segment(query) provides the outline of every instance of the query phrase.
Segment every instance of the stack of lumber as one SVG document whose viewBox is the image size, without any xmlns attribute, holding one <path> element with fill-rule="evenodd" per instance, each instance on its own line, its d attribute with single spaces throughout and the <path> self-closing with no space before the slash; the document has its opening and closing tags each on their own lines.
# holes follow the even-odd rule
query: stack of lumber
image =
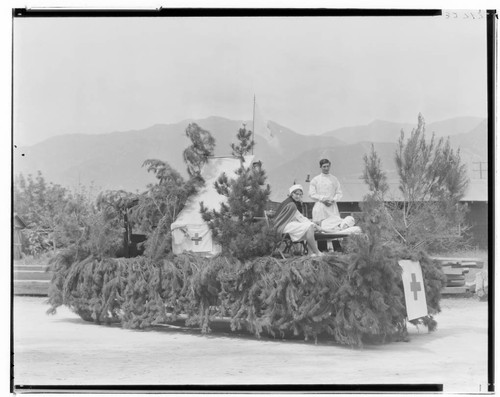
<svg viewBox="0 0 500 397">
<path fill-rule="evenodd" d="M 15 295 L 26 295 L 47 296 L 52 273 L 48 272 L 46 266 L 33 264 L 22 264 L 14 262 L 14 280 L 13 287 Z"/>
<path fill-rule="evenodd" d="M 443 271 L 447 278 L 447 283 L 442 292 L 444 294 L 454 294 L 459 293 L 474 292 L 475 283 L 470 284 L 466 283 L 465 275 L 470 272 L 471 267 L 481 269 L 484 265 L 484 260 L 479 258 L 439 257 L 431 257 L 440 263 Z"/>
</svg>

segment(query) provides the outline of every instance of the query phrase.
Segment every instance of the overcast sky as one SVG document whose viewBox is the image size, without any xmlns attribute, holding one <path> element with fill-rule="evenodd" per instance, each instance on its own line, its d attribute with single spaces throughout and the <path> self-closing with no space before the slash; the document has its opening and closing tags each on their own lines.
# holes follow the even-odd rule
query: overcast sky
<svg viewBox="0 0 500 397">
<path fill-rule="evenodd" d="M 201 118 L 214 115 L 235 119 L 251 119 L 254 93 L 263 116 L 303 134 L 319 134 L 339 127 L 366 124 L 376 119 L 414 123 L 421 111 L 428 123 L 458 116 L 486 116 L 486 19 L 443 17 L 409 17 L 223 18 L 14 18 L 14 143 L 18 145 L 33 144 L 55 135 L 70 133 L 104 133 L 146 128 L 159 123 L 175 123 L 188 118 Z"/>
</svg>

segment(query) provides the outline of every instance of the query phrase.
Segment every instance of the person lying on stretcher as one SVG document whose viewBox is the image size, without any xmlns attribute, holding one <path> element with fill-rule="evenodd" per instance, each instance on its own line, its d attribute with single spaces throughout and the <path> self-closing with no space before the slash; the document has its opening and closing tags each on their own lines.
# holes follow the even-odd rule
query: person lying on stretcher
<svg viewBox="0 0 500 397">
<path fill-rule="evenodd" d="M 361 233 L 361 229 L 359 226 L 355 226 L 355 221 L 353 217 L 349 216 L 342 218 L 336 215 L 333 215 L 329 217 L 320 221 L 321 231 L 325 233 L 329 233 L 332 234 L 336 233 L 349 234 L 356 234 Z"/>
</svg>

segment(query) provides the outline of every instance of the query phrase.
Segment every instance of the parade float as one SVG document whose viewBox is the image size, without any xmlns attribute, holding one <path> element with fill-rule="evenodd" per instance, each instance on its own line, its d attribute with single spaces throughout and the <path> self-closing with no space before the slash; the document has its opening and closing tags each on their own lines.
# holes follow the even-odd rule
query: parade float
<svg viewBox="0 0 500 397">
<path fill-rule="evenodd" d="M 100 218 L 89 224 L 84 239 L 58 254 L 51 266 L 54 273 L 49 292 L 50 314 L 64 304 L 87 321 L 103 324 L 118 323 L 125 328 L 142 329 L 178 322 L 210 332 L 214 323 L 226 322 L 232 331 L 248 331 L 259 337 L 319 339 L 326 338 L 345 345 L 360 346 L 364 344 L 408 340 L 407 326 L 423 324 L 432 332 L 438 326 L 433 316 L 440 311 L 441 291 L 447 281 L 438 263 L 426 253 L 436 239 L 436 229 L 429 231 L 425 216 L 434 216 L 433 224 L 439 226 L 439 214 L 454 207 L 449 200 L 416 200 L 391 207 L 386 205 L 383 173 L 374 151 L 364 158 L 365 167 L 364 178 L 371 188 L 355 221 L 363 232 L 346 239 L 341 252 L 332 252 L 320 257 L 291 254 L 284 258 L 274 255 L 273 249 L 279 239 L 269 220 L 261 215 L 267 210 L 270 189 L 263 168 L 253 166 L 254 158 L 248 155 L 253 146 L 249 132 L 243 127 L 237 134 L 239 145 L 233 145 L 232 157 L 213 158 L 210 150 L 201 151 L 188 168 L 190 178 L 187 182 L 164 162 L 150 161 L 146 163 L 159 182 L 142 195 L 121 202 L 131 220 L 134 215 L 149 225 L 142 256 L 116 258 L 116 240 L 103 219 L 112 212 L 103 199 L 99 210 Z M 411 146 L 401 138 L 399 158 L 403 169 L 417 169 L 417 164 L 409 164 Z M 206 131 L 191 126 L 193 144 L 184 158 L 196 152 L 196 142 L 207 142 Z M 436 190 L 434 198 L 441 194 L 450 196 L 450 189 L 442 193 L 450 173 L 438 182 L 440 191 Z M 417 128 L 408 140 L 414 143 L 423 138 Z M 408 180 L 409 174 L 402 174 L 402 188 L 416 181 Z M 420 176 L 433 177 L 426 164 Z M 130 213 L 130 200 L 137 201 L 136 209 Z M 411 300 L 420 304 L 417 313 L 412 306 Z M 409 204 L 418 203 L 412 211 L 408 211 Z M 422 227 L 407 227 L 411 222 Z"/>
</svg>

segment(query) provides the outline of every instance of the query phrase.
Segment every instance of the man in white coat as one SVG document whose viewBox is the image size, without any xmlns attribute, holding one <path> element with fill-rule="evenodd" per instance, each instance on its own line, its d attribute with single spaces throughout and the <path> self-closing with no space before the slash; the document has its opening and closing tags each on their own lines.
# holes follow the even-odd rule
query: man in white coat
<svg viewBox="0 0 500 397">
<path fill-rule="evenodd" d="M 312 215 L 312 220 L 319 225 L 324 220 L 328 218 L 336 219 L 340 219 L 340 214 L 338 209 L 337 202 L 342 196 L 341 186 L 337 178 L 330 173 L 331 162 L 327 159 L 323 159 L 319 162 L 321 170 L 321 174 L 313 178 L 309 187 L 309 195 L 311 199 L 316 202 L 313 208 Z"/>
</svg>

